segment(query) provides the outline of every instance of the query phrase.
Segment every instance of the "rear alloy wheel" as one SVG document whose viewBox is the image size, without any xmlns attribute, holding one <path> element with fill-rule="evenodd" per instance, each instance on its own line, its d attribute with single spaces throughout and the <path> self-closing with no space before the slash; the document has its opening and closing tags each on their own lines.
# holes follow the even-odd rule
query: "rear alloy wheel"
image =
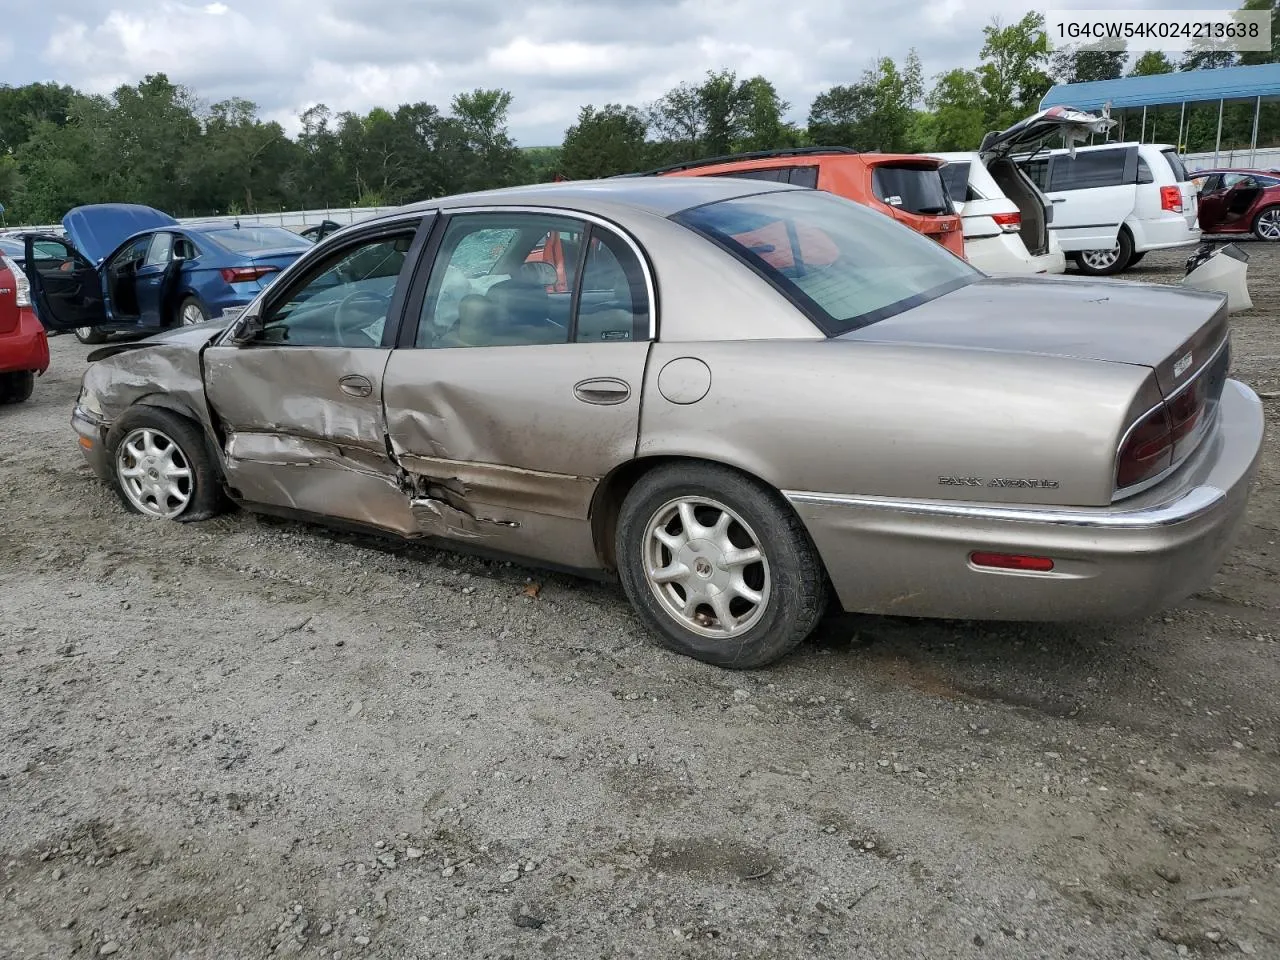
<svg viewBox="0 0 1280 960">
<path fill-rule="evenodd" d="M 74 334 L 78 341 L 87 345 L 99 345 L 107 341 L 108 335 L 94 327 L 78 327 L 74 329 Z"/>
<path fill-rule="evenodd" d="M 816 550 L 799 519 L 774 491 L 732 470 L 712 464 L 687 464 L 660 469 L 642 478 L 626 497 L 618 519 L 616 553 L 624 590 L 644 622 L 672 650 L 721 667 L 741 669 L 760 667 L 779 659 L 811 633 L 827 606 L 827 579 Z"/>
<path fill-rule="evenodd" d="M 1132 239 L 1127 230 L 1121 229 L 1117 236 L 1117 242 L 1109 249 L 1086 250 L 1075 254 L 1075 261 L 1081 272 L 1093 276 L 1111 275 L 1121 272 L 1131 265 L 1134 252 Z"/>
<path fill-rule="evenodd" d="M 162 408 L 136 406 L 125 413 L 112 429 L 108 444 L 116 490 L 127 507 L 149 518 L 186 522 L 207 519 L 218 512 L 222 499 L 214 469 L 198 426 L 185 418 Z"/>
<path fill-rule="evenodd" d="M 21 371 L 0 374 L 0 404 L 13 404 L 25 402 L 33 394 L 35 379 L 35 374 L 30 371 Z"/>
<path fill-rule="evenodd" d="M 1280 206 L 1272 206 L 1261 211 L 1255 218 L 1253 229 L 1255 236 L 1260 240 L 1270 242 L 1280 241 Z"/>
<path fill-rule="evenodd" d="M 182 301 L 178 313 L 181 325 L 186 326 L 207 322 L 208 318 L 199 302 L 194 297 L 188 297 Z"/>
</svg>

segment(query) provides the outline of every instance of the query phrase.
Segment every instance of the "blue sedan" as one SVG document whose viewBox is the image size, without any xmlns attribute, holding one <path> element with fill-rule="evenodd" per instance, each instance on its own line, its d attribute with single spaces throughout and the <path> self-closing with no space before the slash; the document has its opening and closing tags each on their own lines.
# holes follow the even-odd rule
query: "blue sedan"
<svg viewBox="0 0 1280 960">
<path fill-rule="evenodd" d="M 83 343 L 101 343 L 113 332 L 148 333 L 177 326 L 200 323 L 236 313 L 313 243 L 282 227 L 217 223 L 179 224 L 174 218 L 147 206 L 127 204 L 97 204 L 74 208 L 61 221 L 67 237 L 26 234 L 24 256 L 37 316 L 50 331 L 73 330 Z"/>
</svg>

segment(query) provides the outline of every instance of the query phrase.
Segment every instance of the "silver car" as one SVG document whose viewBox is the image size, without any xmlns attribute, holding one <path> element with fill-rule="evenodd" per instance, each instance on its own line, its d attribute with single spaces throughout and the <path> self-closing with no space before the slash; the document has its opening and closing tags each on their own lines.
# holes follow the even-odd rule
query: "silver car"
<svg viewBox="0 0 1280 960">
<path fill-rule="evenodd" d="M 232 323 L 190 327 L 93 353 L 72 420 L 90 463 L 132 509 L 151 518 L 191 521 L 213 516 L 226 498 L 253 509 L 453 543 L 561 568 L 617 575 L 643 621 L 669 648 L 724 667 L 754 668 L 777 659 L 807 636 L 835 598 L 848 611 L 951 618 L 1066 620 L 1138 616 L 1189 595 L 1214 575 L 1243 512 L 1265 425 L 1257 396 L 1227 376 L 1230 344 L 1223 296 L 1114 281 L 988 278 L 937 244 L 875 211 L 823 192 L 750 180 L 674 178 L 551 184 L 433 200 L 339 230 L 302 256 Z"/>
</svg>

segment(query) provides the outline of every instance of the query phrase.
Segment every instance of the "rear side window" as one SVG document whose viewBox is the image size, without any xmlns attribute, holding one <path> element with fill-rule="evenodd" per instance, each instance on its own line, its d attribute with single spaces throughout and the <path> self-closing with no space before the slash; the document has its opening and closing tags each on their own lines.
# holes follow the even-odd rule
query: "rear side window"
<svg viewBox="0 0 1280 960">
<path fill-rule="evenodd" d="M 962 201 L 971 199 L 968 183 L 970 167 L 969 162 L 955 162 L 946 164 L 940 171 L 948 194 L 953 200 Z"/>
<path fill-rule="evenodd" d="M 1154 182 L 1154 177 L 1150 168 L 1145 159 L 1139 157 L 1137 163 L 1137 170 L 1136 183 L 1141 184 L 1148 184 Z"/>
<path fill-rule="evenodd" d="M 1160 152 L 1168 162 L 1176 181 L 1181 182 L 1189 181 L 1190 177 L 1178 153 L 1173 149 L 1167 149 Z"/>
<path fill-rule="evenodd" d="M 1066 154 L 1055 157 L 1051 169 L 1050 189 L 1055 191 L 1096 188 L 1119 185 L 1124 182 L 1124 171 L 1126 154 L 1124 150 L 1102 150 L 1086 152 L 1078 152 L 1074 158 Z"/>
<path fill-rule="evenodd" d="M 915 214 L 938 215 L 953 212 L 940 170 L 909 167 L 898 167 L 881 165 L 876 167 L 873 174 L 873 191 L 876 197 L 887 205 Z"/>
<path fill-rule="evenodd" d="M 787 183 L 811 189 L 817 189 L 818 169 L 816 165 L 774 168 L 758 168 L 720 173 L 714 175 L 733 178 L 752 179 L 773 182 Z"/>
</svg>

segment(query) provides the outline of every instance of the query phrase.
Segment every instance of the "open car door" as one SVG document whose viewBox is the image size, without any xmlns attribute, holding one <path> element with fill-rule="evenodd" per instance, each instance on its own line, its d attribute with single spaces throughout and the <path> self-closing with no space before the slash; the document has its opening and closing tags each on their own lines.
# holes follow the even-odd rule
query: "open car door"
<svg viewBox="0 0 1280 960">
<path fill-rule="evenodd" d="M 42 235 L 27 235 L 24 239 L 25 272 L 30 282 L 32 302 L 41 324 L 49 331 L 64 331 L 106 325 L 108 317 L 102 294 L 102 283 L 98 269 L 74 247 L 61 238 Z"/>
<path fill-rule="evenodd" d="M 1219 189 L 1207 191 L 1200 196 L 1198 204 L 1198 222 L 1203 231 L 1213 233 L 1236 226 L 1249 214 L 1263 189 L 1251 175 L 1227 174 L 1221 178 Z"/>
</svg>

